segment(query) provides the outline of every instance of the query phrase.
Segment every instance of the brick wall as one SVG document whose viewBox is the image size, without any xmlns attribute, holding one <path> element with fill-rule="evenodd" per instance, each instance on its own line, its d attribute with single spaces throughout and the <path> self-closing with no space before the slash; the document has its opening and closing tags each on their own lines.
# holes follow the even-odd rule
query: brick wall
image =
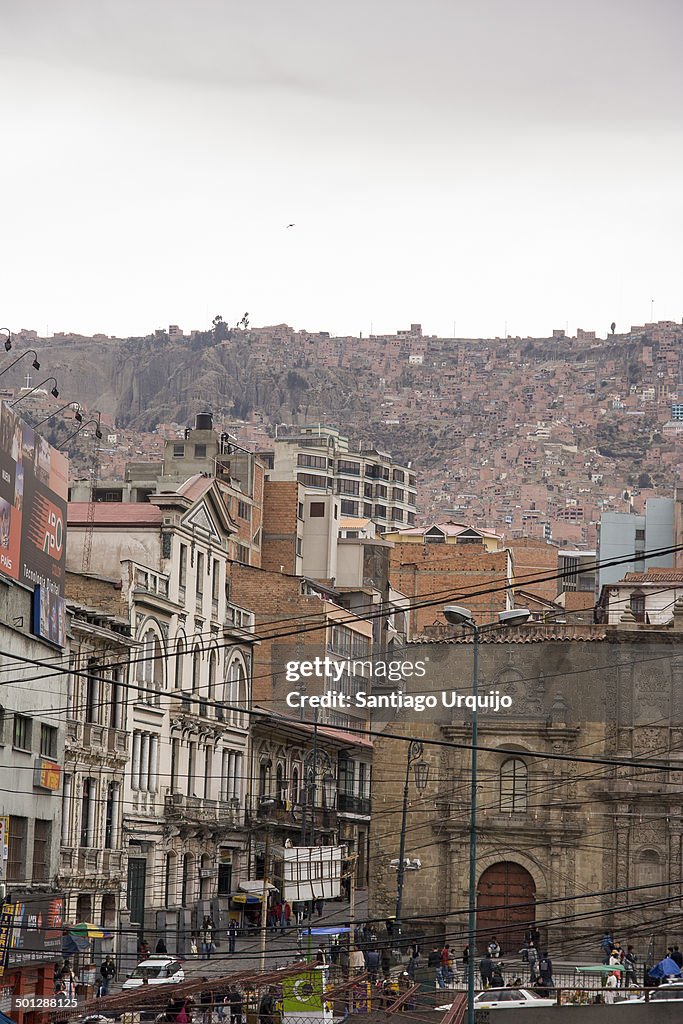
<svg viewBox="0 0 683 1024">
<path fill-rule="evenodd" d="M 78 573 L 67 571 L 65 582 L 65 595 L 68 599 L 119 617 L 128 619 L 128 610 L 122 598 L 122 587 L 120 582 L 101 579 L 85 576 Z"/>
<path fill-rule="evenodd" d="M 500 588 L 507 578 L 508 566 L 508 551 L 486 552 L 481 546 L 397 543 L 391 553 L 391 582 L 395 589 L 412 599 L 438 602 L 427 607 L 413 609 L 410 613 L 410 622 L 413 635 L 419 634 L 423 627 L 443 620 L 442 607 L 450 603 L 466 605 L 472 612 L 477 622 L 488 622 L 500 611 L 506 609 L 506 591 Z M 478 590 L 490 590 L 490 593 L 474 597 L 469 596 Z"/>
<path fill-rule="evenodd" d="M 265 569 L 278 572 L 283 565 L 285 573 L 294 573 L 296 569 L 297 511 L 300 486 L 294 481 L 266 481 L 264 486 L 263 507 L 263 532 L 261 565 Z"/>
</svg>

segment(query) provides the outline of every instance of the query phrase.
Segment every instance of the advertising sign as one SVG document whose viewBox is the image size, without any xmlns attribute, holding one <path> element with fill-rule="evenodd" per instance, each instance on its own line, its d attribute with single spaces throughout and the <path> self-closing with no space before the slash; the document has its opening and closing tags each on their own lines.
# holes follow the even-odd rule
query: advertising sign
<svg viewBox="0 0 683 1024">
<path fill-rule="evenodd" d="M 312 1013 L 321 1013 L 323 1009 L 324 991 L 323 970 L 315 970 L 299 976 L 284 978 L 282 982 L 283 1008 L 284 1013 L 300 1016 Z"/>
<path fill-rule="evenodd" d="M 8 905 L 4 905 L 0 917 L 0 978 L 4 973 L 7 965 L 10 937 L 13 917 L 10 909 Z"/>
<path fill-rule="evenodd" d="M 37 585 L 47 592 L 63 598 L 66 554 L 65 535 L 68 492 L 68 459 L 19 418 L 7 404 L 2 402 L 0 406 L 0 572 L 34 589 Z"/>
<path fill-rule="evenodd" d="M 61 768 L 59 764 L 44 758 L 37 758 L 34 763 L 34 775 L 33 786 L 52 791 L 56 791 L 60 789 L 61 775 Z"/>
<path fill-rule="evenodd" d="M 9 829 L 9 816 L 0 816 L 0 881 L 5 880 L 6 869 L 6 865 L 8 857 Z"/>
<path fill-rule="evenodd" d="M 5 910 L 13 914 L 9 947 L 8 968 L 31 964 L 53 962 L 61 958 L 64 917 L 64 900 L 62 896 L 56 897 L 45 895 L 27 897 L 23 902 L 18 900 L 6 906 Z"/>
</svg>

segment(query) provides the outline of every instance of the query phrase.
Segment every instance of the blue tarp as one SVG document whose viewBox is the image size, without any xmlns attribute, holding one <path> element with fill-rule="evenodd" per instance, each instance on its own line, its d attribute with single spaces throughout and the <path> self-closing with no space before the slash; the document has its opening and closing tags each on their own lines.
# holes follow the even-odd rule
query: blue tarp
<svg viewBox="0 0 683 1024">
<path fill-rule="evenodd" d="M 649 970 L 649 975 L 654 978 L 660 978 L 668 976 L 681 976 L 681 969 L 671 957 L 666 957 Z"/>
<path fill-rule="evenodd" d="M 310 928 L 310 934 L 319 936 L 322 935 L 333 935 L 337 934 L 348 933 L 351 931 L 350 927 L 342 926 L 335 927 L 328 927 Z M 309 930 L 304 927 L 304 935 L 308 934 Z"/>
<path fill-rule="evenodd" d="M 12 1019 L 0 1011 L 0 1024 L 16 1024 L 16 1022 Z"/>
</svg>

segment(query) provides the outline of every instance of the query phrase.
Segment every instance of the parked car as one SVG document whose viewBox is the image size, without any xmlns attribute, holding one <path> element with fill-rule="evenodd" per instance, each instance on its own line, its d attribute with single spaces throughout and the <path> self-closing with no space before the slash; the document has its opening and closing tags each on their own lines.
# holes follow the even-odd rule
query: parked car
<svg viewBox="0 0 683 1024">
<path fill-rule="evenodd" d="M 176 958 L 158 955 L 152 956 L 140 963 L 128 977 L 121 987 L 125 990 L 138 987 L 144 984 L 175 984 L 184 981 L 184 971 L 181 963 Z"/>
<path fill-rule="evenodd" d="M 518 1007 L 530 1008 L 556 1005 L 556 998 L 541 996 L 531 989 L 512 987 L 492 988 L 479 993 L 474 1000 L 474 1009 L 520 1008 Z"/>
</svg>

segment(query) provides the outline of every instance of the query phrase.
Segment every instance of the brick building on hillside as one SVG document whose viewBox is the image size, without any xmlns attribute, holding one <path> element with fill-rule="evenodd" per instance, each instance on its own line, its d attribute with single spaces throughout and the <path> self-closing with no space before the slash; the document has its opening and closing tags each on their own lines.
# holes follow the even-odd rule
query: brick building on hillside
<svg viewBox="0 0 683 1024">
<path fill-rule="evenodd" d="M 511 590 L 505 588 L 513 584 L 513 568 L 511 551 L 505 548 L 490 551 L 474 536 L 478 531 L 470 530 L 473 539 L 465 543 L 435 543 L 426 536 L 423 543 L 395 539 L 398 535 L 388 535 L 395 541 L 390 556 L 390 574 L 392 586 L 413 603 L 427 602 L 426 607 L 412 606 L 409 612 L 409 633 L 416 635 L 439 618 L 441 603 L 467 603 L 479 624 L 495 620 L 497 613 L 512 607 Z"/>
</svg>

